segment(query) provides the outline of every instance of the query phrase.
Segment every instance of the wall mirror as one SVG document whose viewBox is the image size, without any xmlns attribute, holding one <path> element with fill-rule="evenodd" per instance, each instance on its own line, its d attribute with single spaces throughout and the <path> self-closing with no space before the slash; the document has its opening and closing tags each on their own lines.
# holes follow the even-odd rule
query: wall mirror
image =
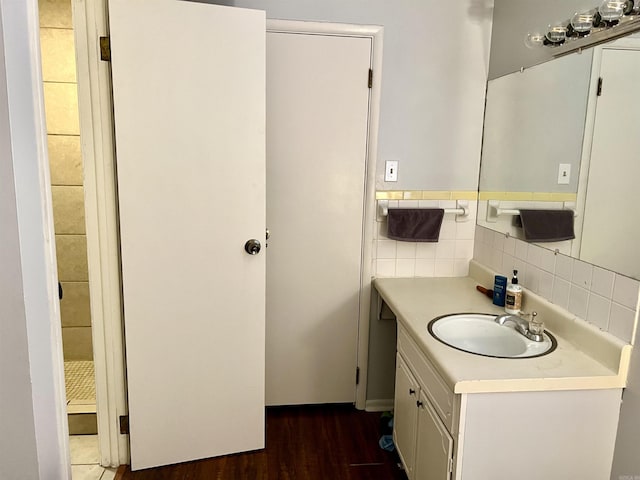
<svg viewBox="0 0 640 480">
<path fill-rule="evenodd" d="M 570 209 L 575 212 L 574 221 L 575 239 L 538 245 L 640 280 L 640 221 L 637 214 L 636 195 L 640 188 L 640 110 L 634 104 L 640 90 L 640 35 L 635 34 L 580 52 L 575 52 L 523 70 L 490 80 L 488 84 L 479 190 L 478 224 L 524 240 L 522 229 L 518 225 L 517 209 Z"/>
</svg>

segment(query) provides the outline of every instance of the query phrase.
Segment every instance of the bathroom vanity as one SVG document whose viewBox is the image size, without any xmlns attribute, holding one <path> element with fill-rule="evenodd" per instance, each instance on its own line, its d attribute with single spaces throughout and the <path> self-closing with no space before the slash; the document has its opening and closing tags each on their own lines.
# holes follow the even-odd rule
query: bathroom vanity
<svg viewBox="0 0 640 480">
<path fill-rule="evenodd" d="M 441 315 L 464 312 L 500 314 L 504 311 L 474 289 L 477 284 L 488 285 L 492 283 L 492 273 L 472 261 L 471 278 L 445 278 L 376 279 L 374 284 L 382 299 L 396 315 L 398 326 L 395 390 L 394 441 L 410 480 L 513 480 L 565 479 L 570 478 L 601 480 L 609 478 L 614 448 L 622 391 L 626 381 L 631 346 L 601 332 L 533 294 L 526 293 L 524 308 L 537 311 L 557 341 L 557 348 L 549 354 L 533 358 L 495 358 L 477 355 L 455 349 L 435 339 L 426 328 L 430 320 Z"/>
</svg>

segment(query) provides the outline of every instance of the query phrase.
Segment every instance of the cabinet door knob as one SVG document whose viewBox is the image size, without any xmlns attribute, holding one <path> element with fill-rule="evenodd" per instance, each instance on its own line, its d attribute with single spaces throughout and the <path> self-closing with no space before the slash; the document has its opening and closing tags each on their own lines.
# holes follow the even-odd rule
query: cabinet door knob
<svg viewBox="0 0 640 480">
<path fill-rule="evenodd" d="M 417 402 L 416 400 L 416 403 L 417 407 L 422 408 L 423 406 L 423 402 L 418 400 Z"/>
<path fill-rule="evenodd" d="M 410 388 L 409 390 L 409 394 L 412 395 L 414 395 L 416 393 L 415 390 Z"/>
</svg>

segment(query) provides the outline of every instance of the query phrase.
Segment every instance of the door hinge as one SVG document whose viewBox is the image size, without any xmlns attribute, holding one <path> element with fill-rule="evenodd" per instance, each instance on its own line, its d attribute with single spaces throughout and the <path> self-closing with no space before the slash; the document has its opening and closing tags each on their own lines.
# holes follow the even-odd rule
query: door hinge
<svg viewBox="0 0 640 480">
<path fill-rule="evenodd" d="M 597 92 L 597 96 L 601 96 L 602 94 L 603 78 L 601 77 L 599 77 L 598 81 Z"/>
<path fill-rule="evenodd" d="M 108 37 L 99 37 L 100 53 L 100 57 L 102 61 L 111 61 L 110 38 Z"/>
<path fill-rule="evenodd" d="M 360 375 L 360 369 L 358 366 L 356 369 L 356 385 L 359 385 Z"/>
<path fill-rule="evenodd" d="M 453 458 L 449 458 L 448 463 L 448 472 L 450 475 L 453 471 Z"/>
<path fill-rule="evenodd" d="M 128 434 L 130 433 L 129 428 L 129 416 L 127 415 L 123 415 L 119 417 L 120 434 Z"/>
<path fill-rule="evenodd" d="M 369 69 L 368 74 L 368 88 L 372 88 L 373 80 L 373 70 L 371 69 Z"/>
</svg>

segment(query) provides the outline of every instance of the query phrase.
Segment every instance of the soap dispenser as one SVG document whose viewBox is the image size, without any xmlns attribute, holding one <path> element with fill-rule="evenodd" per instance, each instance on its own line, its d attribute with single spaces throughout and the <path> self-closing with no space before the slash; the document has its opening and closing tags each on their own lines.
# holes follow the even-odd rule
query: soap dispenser
<svg viewBox="0 0 640 480">
<path fill-rule="evenodd" d="M 521 311 L 522 301 L 522 287 L 518 283 L 517 270 L 513 270 L 513 276 L 510 284 L 507 286 L 505 300 L 505 311 L 508 313 L 517 315 Z"/>
</svg>

